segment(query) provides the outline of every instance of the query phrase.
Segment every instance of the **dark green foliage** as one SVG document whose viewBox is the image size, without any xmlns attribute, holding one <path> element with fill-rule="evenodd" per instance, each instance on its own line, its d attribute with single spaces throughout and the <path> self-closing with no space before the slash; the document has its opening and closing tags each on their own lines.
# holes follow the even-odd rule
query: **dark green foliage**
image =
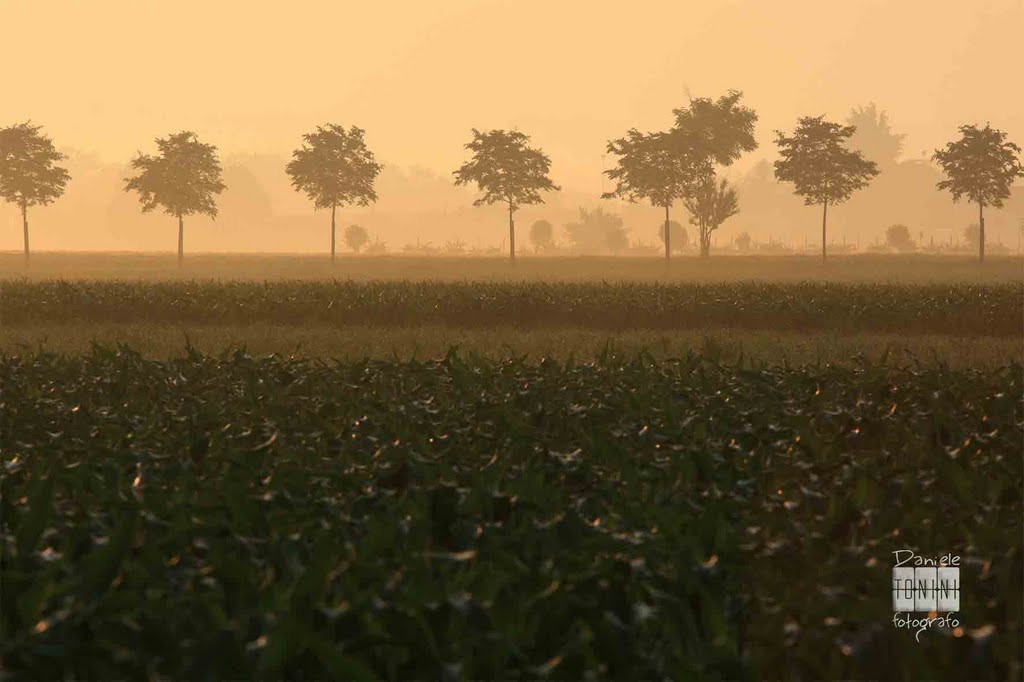
<svg viewBox="0 0 1024 682">
<path fill-rule="evenodd" d="M 608 330 L 717 328 L 958 334 L 966 336 L 1019 336 L 1024 307 L 1019 284 L 933 284 L 921 285 L 813 283 L 787 284 L 744 282 L 701 284 L 450 282 L 365 282 L 343 281 L 257 283 L 227 282 L 111 282 L 7 281 L 0 284 L 0 318 L 7 324 L 99 322 L 151 322 L 193 324 L 301 324 L 335 326 L 377 325 L 546 328 L 572 326 Z"/>
<path fill-rule="evenodd" d="M 1015 364 L 990 372 L 948 370 L 936 365 L 777 368 L 720 365 L 713 350 L 675 361 L 607 357 L 595 364 L 473 360 L 454 353 L 432 362 L 327 364 L 243 354 L 149 362 L 126 348 L 96 349 L 88 357 L 0 356 L 2 483 L 0 658 L 7 674 L 28 679 L 371 679 L 459 679 L 562 678 L 671 679 L 1007 678 L 1020 669 L 1022 367 Z M 890 551 L 907 547 L 926 553 L 950 551 L 964 556 L 963 638 L 931 631 L 920 642 L 891 626 Z"/>
</svg>

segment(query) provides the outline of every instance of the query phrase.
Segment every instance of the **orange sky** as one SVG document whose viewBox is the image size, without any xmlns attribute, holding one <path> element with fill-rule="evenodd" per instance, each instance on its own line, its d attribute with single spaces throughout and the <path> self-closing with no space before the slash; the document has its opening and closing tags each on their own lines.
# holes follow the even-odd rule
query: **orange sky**
<svg viewBox="0 0 1024 682">
<path fill-rule="evenodd" d="M 222 0 L 0 0 L 4 98 L 0 107 L 0 126 L 27 119 L 43 125 L 59 146 L 91 151 L 117 163 L 152 145 L 153 137 L 187 127 L 229 154 L 244 151 L 289 155 L 304 131 L 327 121 L 366 128 L 368 142 L 381 160 L 402 166 L 421 165 L 447 174 L 461 162 L 470 128 L 518 127 L 551 155 L 555 182 L 583 191 L 600 193 L 603 145 L 632 126 L 648 129 L 668 127 L 672 108 L 686 104 L 686 95 L 717 96 L 730 88 L 743 89 L 747 103 L 759 111 L 762 149 L 742 164 L 772 155 L 772 129 L 791 128 L 799 114 L 824 114 L 842 120 L 852 106 L 874 101 L 891 115 L 894 129 L 908 134 L 905 156 L 917 157 L 950 139 L 959 123 L 989 121 L 1024 144 L 1024 90 L 1020 86 L 1024 6 L 1020 0 L 713 1 L 635 2 L 520 0 L 506 2 L 477 0 L 340 2 L 300 0 L 286 2 Z"/>
</svg>

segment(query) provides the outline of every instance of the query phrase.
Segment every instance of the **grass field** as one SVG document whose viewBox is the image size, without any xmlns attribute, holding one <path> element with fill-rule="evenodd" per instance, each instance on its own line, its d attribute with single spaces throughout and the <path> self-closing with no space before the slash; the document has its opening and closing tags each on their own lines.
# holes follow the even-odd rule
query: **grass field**
<svg viewBox="0 0 1024 682">
<path fill-rule="evenodd" d="M 28 269 L 12 255 L 0 255 L 0 552 L 4 605 L 0 613 L 0 678 L 282 679 L 792 679 L 873 678 L 1019 679 L 1022 674 L 1024 305 L 1020 261 L 873 257 L 834 258 L 824 270 L 816 259 L 716 258 L 673 262 L 603 259 L 456 260 L 193 256 L 180 272 L 167 256 L 39 254 Z M 963 561 L 960 625 L 916 634 L 892 626 L 891 552 L 905 547 L 927 556 L 956 553 Z"/>
</svg>

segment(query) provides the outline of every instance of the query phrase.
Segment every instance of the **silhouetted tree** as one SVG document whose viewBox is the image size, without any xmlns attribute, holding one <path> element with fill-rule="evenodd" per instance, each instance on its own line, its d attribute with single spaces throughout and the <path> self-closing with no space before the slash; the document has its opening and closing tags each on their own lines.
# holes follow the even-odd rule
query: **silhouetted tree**
<svg viewBox="0 0 1024 682">
<path fill-rule="evenodd" d="M 686 230 L 680 222 L 673 220 L 669 220 L 669 232 L 670 242 L 673 252 L 678 253 L 683 252 L 688 244 L 688 235 Z M 659 225 L 657 232 L 658 240 L 664 242 L 664 238 L 665 234 L 664 225 Z"/>
<path fill-rule="evenodd" d="M 847 118 L 846 123 L 856 129 L 847 145 L 849 149 L 860 152 L 864 157 L 872 160 L 883 169 L 890 169 L 897 165 L 903 149 L 905 135 L 894 133 L 890 126 L 887 112 L 878 109 L 873 102 L 864 107 L 853 108 Z"/>
<path fill-rule="evenodd" d="M 336 210 L 338 206 L 354 205 L 366 206 L 378 199 L 373 184 L 382 167 L 364 142 L 364 130 L 354 126 L 347 130 L 342 126 L 334 124 L 322 126 L 318 126 L 316 131 L 303 135 L 304 144 L 292 153 L 293 159 L 286 165 L 286 170 L 296 191 L 304 192 L 314 203 L 314 209 L 331 208 L 331 259 L 336 259 Z"/>
<path fill-rule="evenodd" d="M 561 189 L 549 179 L 550 160 L 542 151 L 528 146 L 529 136 L 517 131 L 494 130 L 485 132 L 472 129 L 473 140 L 464 146 L 473 153 L 473 157 L 453 173 L 456 186 L 475 183 L 485 195 L 474 202 L 475 206 L 498 203 L 507 203 L 509 218 L 509 252 L 511 261 L 515 261 L 515 237 L 514 214 L 521 206 L 542 203 L 541 191 L 556 191 Z"/>
<path fill-rule="evenodd" d="M 695 190 L 684 199 L 684 203 L 690 215 L 690 222 L 698 227 L 698 233 L 700 252 L 703 257 L 709 257 L 712 233 L 717 230 L 724 221 L 738 212 L 738 199 L 735 191 L 724 178 L 718 183 L 701 182 Z"/>
<path fill-rule="evenodd" d="M 41 133 L 41 127 L 27 122 L 0 129 L 0 198 L 17 206 L 21 210 L 23 225 L 24 256 L 27 263 L 30 254 L 28 207 L 49 204 L 62 195 L 70 178 L 66 169 L 55 164 L 67 158 L 56 150 L 51 139 Z"/>
<path fill-rule="evenodd" d="M 149 212 L 160 206 L 169 214 L 178 218 L 178 262 L 180 266 L 183 258 L 183 219 L 185 215 L 204 214 L 216 219 L 217 209 L 214 197 L 226 188 L 221 179 L 221 168 L 215 146 L 199 142 L 195 132 L 183 131 L 164 138 L 156 138 L 159 154 L 152 156 L 139 153 L 130 166 L 137 171 L 136 175 L 126 179 L 125 192 L 136 190 L 143 206 L 143 212 Z"/>
<path fill-rule="evenodd" d="M 530 239 L 536 250 L 541 250 L 548 251 L 554 246 L 554 233 L 552 224 L 547 220 L 542 219 L 534 222 L 530 228 Z"/>
<path fill-rule="evenodd" d="M 685 203 L 690 215 L 691 223 L 697 226 L 701 255 L 706 258 L 710 254 L 711 235 L 727 218 L 738 212 L 738 197 L 723 179 L 719 181 L 716 176 L 718 167 L 728 167 L 744 153 L 758 148 L 754 133 L 757 117 L 756 111 L 738 104 L 743 94 L 739 91 L 732 90 L 715 100 L 708 98 L 693 99 L 688 107 L 674 110 L 676 122 L 670 134 L 680 139 L 679 147 L 686 150 L 698 172 L 685 194 Z"/>
<path fill-rule="evenodd" d="M 353 224 L 346 228 L 344 235 L 345 242 L 352 250 L 358 253 L 365 244 L 369 242 L 369 236 L 366 230 L 361 225 Z"/>
<path fill-rule="evenodd" d="M 916 248 L 909 230 L 907 226 L 902 224 L 895 224 L 888 227 L 886 231 L 886 242 L 889 247 L 895 250 L 903 252 L 912 251 Z"/>
<path fill-rule="evenodd" d="M 951 191 L 955 203 L 963 196 L 979 205 L 979 261 L 984 262 L 985 246 L 984 206 L 1002 207 L 1004 199 L 1009 197 L 1011 187 L 1017 177 L 1024 177 L 1024 170 L 1018 157 L 1021 151 L 1020 147 L 1008 141 L 1006 133 L 986 125 L 983 129 L 973 125 L 960 126 L 961 139 L 946 144 L 944 149 L 936 151 L 933 157 L 940 165 L 947 178 L 937 183 L 937 188 Z"/>
<path fill-rule="evenodd" d="M 669 133 L 642 133 L 632 128 L 625 137 L 608 142 L 607 150 L 619 157 L 616 167 L 604 173 L 617 183 L 614 190 L 603 194 L 603 198 L 623 198 L 631 202 L 646 200 L 655 206 L 664 208 L 665 216 L 663 238 L 666 261 L 671 257 L 670 209 L 674 201 L 683 197 L 695 179 L 697 172 L 692 154 L 683 141 Z"/>
<path fill-rule="evenodd" d="M 781 159 L 775 161 L 775 175 L 781 181 L 793 182 L 796 193 L 803 197 L 807 205 L 821 204 L 823 208 L 822 229 L 822 258 L 826 260 L 827 228 L 827 209 L 830 204 L 838 204 L 849 198 L 853 192 L 866 186 L 878 172 L 877 166 L 874 162 L 864 159 L 859 152 L 850 151 L 843 144 L 855 133 L 855 128 L 827 121 L 820 117 L 800 117 L 794 136 L 788 137 L 778 130 L 776 143 L 779 147 Z"/>
<path fill-rule="evenodd" d="M 601 207 L 591 210 L 580 208 L 578 220 L 565 225 L 566 235 L 575 248 L 584 253 L 589 253 L 609 251 L 615 253 L 625 249 L 629 247 L 628 232 L 624 226 L 623 219 L 619 215 L 606 211 Z"/>
</svg>

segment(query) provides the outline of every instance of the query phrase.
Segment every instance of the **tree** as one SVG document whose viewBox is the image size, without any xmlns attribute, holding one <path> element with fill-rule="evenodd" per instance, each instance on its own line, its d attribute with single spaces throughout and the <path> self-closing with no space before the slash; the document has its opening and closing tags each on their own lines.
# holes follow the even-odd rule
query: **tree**
<svg viewBox="0 0 1024 682">
<path fill-rule="evenodd" d="M 180 267 L 183 259 L 183 217 L 189 215 L 204 214 L 216 219 L 217 209 L 214 197 L 226 188 L 221 179 L 221 168 L 215 146 L 199 142 L 195 132 L 183 131 L 164 138 L 156 138 L 159 155 L 153 156 L 139 153 L 130 166 L 138 172 L 135 176 L 126 179 L 125 191 L 137 191 L 145 213 L 159 206 L 178 220 L 178 263 Z"/>
<path fill-rule="evenodd" d="M 540 250 L 549 251 L 554 246 L 554 233 L 552 224 L 547 220 L 542 219 L 534 222 L 530 228 L 530 240 L 536 250 Z"/>
<path fill-rule="evenodd" d="M 353 224 L 346 228 L 344 235 L 345 243 L 354 251 L 358 253 L 365 244 L 369 242 L 369 236 L 366 230 L 361 225 Z"/>
<path fill-rule="evenodd" d="M 738 213 L 738 199 L 734 190 L 729 187 L 725 179 L 719 181 L 716 176 L 716 167 L 728 167 L 744 153 L 755 150 L 757 146 L 754 131 L 757 119 L 756 111 L 738 104 L 743 94 L 739 91 L 732 90 L 714 101 L 708 98 L 693 99 L 688 107 L 674 110 L 676 122 L 670 134 L 680 139 L 679 148 L 687 150 L 697 171 L 694 181 L 685 193 L 684 200 L 690 215 L 690 222 L 697 226 L 701 255 L 706 258 L 710 253 L 711 235 L 729 217 Z"/>
<path fill-rule="evenodd" d="M 738 200 L 735 190 L 729 185 L 727 180 L 723 178 L 719 183 L 709 182 L 703 182 L 699 184 L 695 191 L 684 199 L 684 203 L 690 215 L 690 222 L 698 227 L 698 234 L 700 250 L 703 257 L 709 257 L 712 233 L 719 228 L 724 221 L 738 212 Z"/>
<path fill-rule="evenodd" d="M 678 253 L 683 252 L 688 244 L 688 235 L 686 230 L 679 221 L 671 220 L 669 223 L 669 234 L 670 242 L 673 252 Z M 664 225 L 659 225 L 657 231 L 658 239 L 664 243 L 665 234 Z"/>
<path fill-rule="evenodd" d="M 515 261 L 515 235 L 514 214 L 521 206 L 543 203 L 541 191 L 556 191 L 561 189 L 547 177 L 550 170 L 550 159 L 539 149 L 529 148 L 529 136 L 517 131 L 494 130 L 485 132 L 472 129 L 473 140 L 464 146 L 473 153 L 473 157 L 454 172 L 456 186 L 475 183 L 484 195 L 474 202 L 474 206 L 498 203 L 507 203 L 509 218 L 509 252 L 511 262 Z"/>
<path fill-rule="evenodd" d="M 577 250 L 583 253 L 619 252 L 629 247 L 628 232 L 624 226 L 623 220 L 619 215 L 606 211 L 601 206 L 591 210 L 580 208 L 578 220 L 565 224 L 566 234 L 569 240 Z"/>
<path fill-rule="evenodd" d="M 714 101 L 709 98 L 692 99 L 688 107 L 673 110 L 676 119 L 672 134 L 685 140 L 684 147 L 699 160 L 702 172 L 713 170 L 715 165 L 728 167 L 744 153 L 755 150 L 758 146 L 754 134 L 754 128 L 758 118 L 756 112 L 739 104 L 743 92 L 731 90 Z"/>
<path fill-rule="evenodd" d="M 852 150 L 860 152 L 866 158 L 873 160 L 883 169 L 892 169 L 898 164 L 904 145 L 905 135 L 894 133 L 891 128 L 887 112 L 878 109 L 874 102 L 865 106 L 852 109 L 845 122 L 856 129 L 847 146 Z"/>
<path fill-rule="evenodd" d="M 895 250 L 903 252 L 911 251 L 915 250 L 915 245 L 909 230 L 904 224 L 895 224 L 888 227 L 886 231 L 886 242 L 889 247 Z"/>
<path fill-rule="evenodd" d="M 614 190 L 603 194 L 603 198 L 623 198 L 631 202 L 646 200 L 656 207 L 664 208 L 665 214 L 663 237 L 666 261 L 670 259 L 671 248 L 670 209 L 674 201 L 683 197 L 692 183 L 696 175 L 693 156 L 685 146 L 686 141 L 667 133 L 642 133 L 632 128 L 624 138 L 608 141 L 607 150 L 619 157 L 616 168 L 605 171 L 606 175 L 617 183 Z"/>
<path fill-rule="evenodd" d="M 984 210 L 985 205 L 1001 208 L 1004 200 L 1009 197 L 1011 188 L 1016 178 L 1024 176 L 1024 170 L 1018 157 L 1021 151 L 1020 147 L 1008 141 L 1006 133 L 986 125 L 983 129 L 973 125 L 960 126 L 961 139 L 946 144 L 945 149 L 935 151 L 933 159 L 939 163 L 946 178 L 936 184 L 938 188 L 952 192 L 954 203 L 963 197 L 979 205 L 979 261 L 984 262 L 985 246 L 985 233 Z"/>
<path fill-rule="evenodd" d="M 324 126 L 318 126 L 316 131 L 303 135 L 304 144 L 293 152 L 293 159 L 286 165 L 286 170 L 296 191 L 304 192 L 313 203 L 315 209 L 331 208 L 331 257 L 333 262 L 336 255 L 336 207 L 349 205 L 366 206 L 378 199 L 373 184 L 382 167 L 364 142 L 364 130 L 354 126 L 348 130 L 336 124 L 328 124 Z"/>
<path fill-rule="evenodd" d="M 800 117 L 794 136 L 788 137 L 778 130 L 776 143 L 779 148 L 781 158 L 774 163 L 775 175 L 780 181 L 793 182 L 797 194 L 803 197 L 806 205 L 821 204 L 823 208 L 822 227 L 822 259 L 827 259 L 827 211 L 829 204 L 838 204 L 849 198 L 853 192 L 866 186 L 878 172 L 877 166 L 874 162 L 864 159 L 859 152 L 850 151 L 843 145 L 855 132 L 855 128 L 827 121 L 820 117 Z"/>
<path fill-rule="evenodd" d="M 70 178 L 67 170 L 55 164 L 67 158 L 56 150 L 51 139 L 41 133 L 41 127 L 27 122 L 0 129 L 0 198 L 17 206 L 22 213 L 24 256 L 27 264 L 30 254 L 28 207 L 49 204 L 62 195 Z"/>
</svg>

